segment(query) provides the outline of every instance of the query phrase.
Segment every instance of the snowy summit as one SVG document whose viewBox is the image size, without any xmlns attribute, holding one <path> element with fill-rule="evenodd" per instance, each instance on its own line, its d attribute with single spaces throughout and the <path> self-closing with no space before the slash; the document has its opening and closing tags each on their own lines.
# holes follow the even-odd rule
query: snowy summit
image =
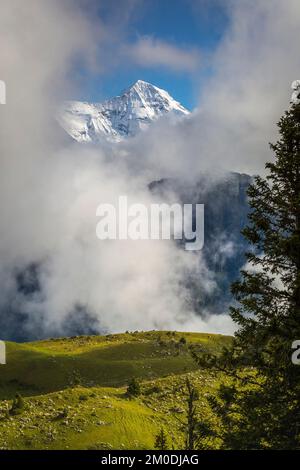
<svg viewBox="0 0 300 470">
<path fill-rule="evenodd" d="M 122 94 L 102 103 L 90 103 L 75 101 L 66 102 L 60 111 L 58 116 L 58 120 L 67 133 L 74 139 L 79 142 L 98 142 L 104 139 L 109 141 L 116 142 L 120 141 L 127 137 L 134 136 L 140 131 L 148 127 L 153 122 L 165 115 L 182 116 L 190 114 L 189 111 L 171 97 L 168 92 L 142 80 L 138 80 L 135 84 L 125 90 Z"/>
</svg>

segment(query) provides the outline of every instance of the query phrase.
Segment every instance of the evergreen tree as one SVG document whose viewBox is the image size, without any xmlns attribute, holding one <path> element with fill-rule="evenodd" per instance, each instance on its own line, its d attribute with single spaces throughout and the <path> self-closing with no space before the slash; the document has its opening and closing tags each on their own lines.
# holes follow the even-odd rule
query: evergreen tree
<svg viewBox="0 0 300 470">
<path fill-rule="evenodd" d="M 167 450 L 168 448 L 167 436 L 163 428 L 162 428 L 155 438 L 155 441 L 154 448 L 160 450 Z"/>
<path fill-rule="evenodd" d="M 241 274 L 241 279 L 231 287 L 237 304 L 231 308 L 231 317 L 239 326 L 231 349 L 225 351 L 221 358 L 198 359 L 198 363 L 207 363 L 230 374 L 235 379 L 230 386 L 222 385 L 219 389 L 217 396 L 210 399 L 213 408 L 222 419 L 224 447 L 242 449 L 295 449 L 300 448 L 300 367 L 292 363 L 291 357 L 293 341 L 300 339 L 300 105 L 293 105 L 289 111 L 285 113 L 278 124 L 280 137 L 277 143 L 270 146 L 275 154 L 275 161 L 266 165 L 267 173 L 266 178 L 256 177 L 248 192 L 251 211 L 248 225 L 243 232 L 251 247 L 246 255 L 248 262 Z"/>
<path fill-rule="evenodd" d="M 188 377 L 186 383 L 186 417 L 183 421 L 177 417 L 177 420 L 181 423 L 181 428 L 184 434 L 184 446 L 185 450 L 198 450 L 207 448 L 207 443 L 205 439 L 216 436 L 212 428 L 211 423 L 208 419 L 200 415 L 197 403 L 199 399 L 199 395 L 198 391 Z"/>
<path fill-rule="evenodd" d="M 18 393 L 17 393 L 13 401 L 11 408 L 10 407 L 9 413 L 10 415 L 14 415 L 21 414 L 24 408 L 24 401 L 22 396 Z"/>
<path fill-rule="evenodd" d="M 133 378 L 129 383 L 127 389 L 127 395 L 130 397 L 136 397 L 140 395 L 141 393 L 141 389 L 139 381 L 135 378 Z"/>
<path fill-rule="evenodd" d="M 197 408 L 196 403 L 199 398 L 198 392 L 189 379 L 186 380 L 187 396 L 187 420 L 185 434 L 186 434 L 185 439 L 185 450 L 194 450 L 197 448 L 198 440 L 197 427 L 198 423 L 197 414 Z"/>
</svg>

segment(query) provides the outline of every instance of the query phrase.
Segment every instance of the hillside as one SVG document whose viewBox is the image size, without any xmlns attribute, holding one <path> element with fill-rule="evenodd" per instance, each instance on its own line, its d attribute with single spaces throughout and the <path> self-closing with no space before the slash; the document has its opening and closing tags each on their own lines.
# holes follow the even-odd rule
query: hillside
<svg viewBox="0 0 300 470">
<path fill-rule="evenodd" d="M 30 449 L 34 448 L 65 449 L 112 448 L 116 449 L 153 448 L 154 437 L 162 426 L 166 429 L 173 446 L 178 449 L 183 444 L 178 416 L 184 416 L 184 387 L 186 375 L 190 376 L 200 392 L 199 408 L 204 415 L 211 413 L 205 399 L 206 394 L 215 388 L 221 378 L 210 372 L 199 371 L 188 351 L 188 345 L 192 343 L 201 352 L 218 352 L 231 341 L 230 337 L 208 334 L 164 332 L 147 332 L 100 336 L 86 336 L 56 339 L 22 344 L 7 343 L 7 365 L 1 366 L 0 399 L 0 449 Z M 126 385 L 133 377 L 140 378 L 143 392 L 139 397 L 130 399 L 126 395 Z M 8 413 L 15 393 L 20 393 L 24 399 L 24 408 L 15 416 Z"/>
</svg>

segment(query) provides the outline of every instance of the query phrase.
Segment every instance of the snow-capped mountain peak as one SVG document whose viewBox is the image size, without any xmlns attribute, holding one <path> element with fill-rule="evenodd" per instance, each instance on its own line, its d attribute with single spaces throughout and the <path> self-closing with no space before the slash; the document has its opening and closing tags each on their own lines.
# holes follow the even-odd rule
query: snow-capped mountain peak
<svg viewBox="0 0 300 470">
<path fill-rule="evenodd" d="M 169 114 L 177 117 L 188 115 L 189 111 L 171 97 L 168 92 L 142 80 L 138 80 L 120 95 L 97 104 L 75 101 L 66 102 L 60 111 L 58 117 L 60 124 L 72 138 L 79 142 L 98 142 L 103 140 L 114 141 L 116 142 L 135 135 L 140 131 L 145 129 L 153 122 L 163 116 Z"/>
<path fill-rule="evenodd" d="M 130 98 L 137 96 L 143 104 L 157 111 L 157 112 L 161 111 L 163 112 L 176 111 L 183 114 L 189 114 L 189 112 L 178 102 L 173 99 L 168 92 L 142 80 L 138 80 L 138 81 L 123 93 Z"/>
</svg>

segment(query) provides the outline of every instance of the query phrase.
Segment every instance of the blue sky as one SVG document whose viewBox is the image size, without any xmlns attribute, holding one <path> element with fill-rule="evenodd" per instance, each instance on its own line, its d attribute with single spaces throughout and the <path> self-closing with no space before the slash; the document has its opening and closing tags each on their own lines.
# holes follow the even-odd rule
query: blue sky
<svg viewBox="0 0 300 470">
<path fill-rule="evenodd" d="M 73 97 L 90 101 L 99 101 L 116 95 L 138 79 L 143 79 L 167 90 L 176 99 L 191 110 L 198 102 L 200 85 L 211 73 L 208 58 L 218 45 L 228 27 L 228 20 L 225 0 L 106 0 L 101 4 L 97 4 L 96 13 L 96 21 L 105 27 L 107 36 L 103 47 L 107 52 L 107 56 L 102 61 L 108 65 L 99 74 L 79 70 L 81 81 L 80 96 Z"/>
</svg>

